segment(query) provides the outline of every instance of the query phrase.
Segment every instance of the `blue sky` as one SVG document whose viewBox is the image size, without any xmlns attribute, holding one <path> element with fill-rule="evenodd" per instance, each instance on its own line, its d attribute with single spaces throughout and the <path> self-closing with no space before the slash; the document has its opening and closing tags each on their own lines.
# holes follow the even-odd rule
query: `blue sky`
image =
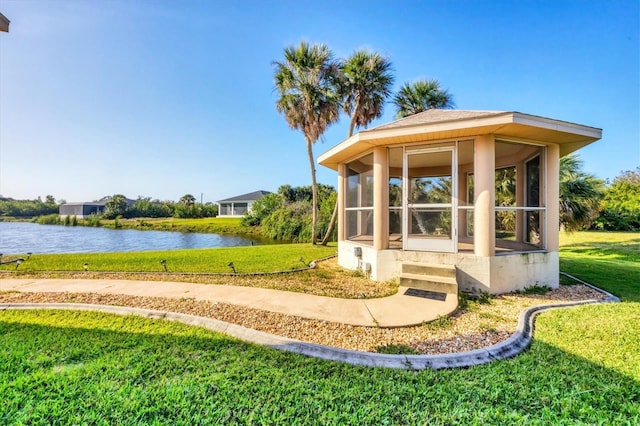
<svg viewBox="0 0 640 426">
<path fill-rule="evenodd" d="M 272 61 L 281 59 L 283 48 L 301 42 L 326 43 L 339 58 L 364 47 L 388 57 L 395 66 L 395 90 L 405 82 L 423 78 L 436 78 L 453 94 L 457 108 L 518 111 L 603 128 L 603 139 L 579 151 L 586 171 L 608 179 L 640 165 L 639 8 L 637 1 L 316 1 L 118 1 L 27 1 L 3 0 L 0 10 L 11 22 L 10 33 L 0 33 L 0 195 L 21 199 L 50 195 L 69 201 L 85 201 L 116 193 L 172 200 L 189 193 L 210 202 L 259 189 L 274 191 L 282 184 L 309 185 L 310 177 L 303 135 L 290 129 L 275 108 Z M 344 116 L 314 148 L 317 156 L 345 138 L 349 122 Z M 336 173 L 318 165 L 318 181 L 336 186 Z M 389 103 L 384 114 L 373 126 L 393 120 L 395 112 Z"/>
</svg>

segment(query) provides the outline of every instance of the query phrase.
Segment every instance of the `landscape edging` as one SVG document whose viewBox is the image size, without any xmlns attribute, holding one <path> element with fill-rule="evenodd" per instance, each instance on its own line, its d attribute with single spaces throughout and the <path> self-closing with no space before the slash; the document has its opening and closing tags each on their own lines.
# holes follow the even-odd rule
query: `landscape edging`
<svg viewBox="0 0 640 426">
<path fill-rule="evenodd" d="M 530 307 L 520 314 L 516 331 L 507 339 L 488 347 L 459 353 L 428 355 L 405 355 L 372 353 L 344 349 L 300 341 L 256 330 L 214 319 L 179 313 L 121 306 L 67 303 L 0 303 L 0 310 L 15 309 L 47 309 L 86 310 L 125 315 L 136 315 L 148 318 L 170 320 L 201 327 L 235 337 L 241 340 L 307 356 L 362 366 L 415 370 L 428 369 L 461 368 L 485 364 L 497 360 L 510 358 L 526 350 L 532 342 L 535 319 L 538 314 L 547 310 L 565 308 L 597 303 L 620 302 L 619 298 L 592 285 L 576 279 L 582 283 L 607 296 L 599 301 L 595 299 Z"/>
</svg>

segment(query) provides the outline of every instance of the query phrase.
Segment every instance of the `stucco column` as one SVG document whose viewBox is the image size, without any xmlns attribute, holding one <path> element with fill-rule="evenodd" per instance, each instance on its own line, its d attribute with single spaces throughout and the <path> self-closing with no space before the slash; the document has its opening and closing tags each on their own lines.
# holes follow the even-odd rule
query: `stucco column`
<svg viewBox="0 0 640 426">
<path fill-rule="evenodd" d="M 482 256 L 486 257 L 495 255 L 495 141 L 493 135 L 483 135 L 475 139 L 475 164 L 474 171 L 475 179 L 474 232 L 474 253 L 478 256 Z"/>
<path fill-rule="evenodd" d="M 389 212 L 388 207 L 389 203 L 388 192 L 389 194 L 388 185 L 389 180 L 388 173 L 388 162 L 387 149 L 384 147 L 376 147 L 373 152 L 373 168 L 374 182 L 373 205 L 374 209 L 373 214 L 373 246 L 375 250 L 383 250 L 388 248 L 388 222 Z"/>
<path fill-rule="evenodd" d="M 345 217 L 346 217 L 345 210 L 345 198 L 347 195 L 346 191 L 347 187 L 346 183 L 347 175 L 347 167 L 345 163 L 341 163 L 338 167 L 338 184 L 337 205 L 338 211 L 337 222 L 338 220 L 337 229 L 337 241 L 345 241 L 345 228 L 346 224 Z"/>
<path fill-rule="evenodd" d="M 521 207 L 525 206 L 526 179 L 525 178 L 526 171 L 523 162 L 518 162 L 516 165 L 516 206 Z M 515 227 L 516 233 L 516 241 L 521 242 L 525 240 L 525 236 L 524 211 L 522 210 L 516 210 L 516 217 Z"/>
<path fill-rule="evenodd" d="M 462 167 L 459 166 L 456 172 L 458 177 L 458 193 L 457 197 L 458 201 L 458 206 L 463 206 L 467 204 L 467 200 L 466 196 L 467 192 L 467 181 L 466 174 L 462 171 Z M 467 210 L 458 210 L 458 235 L 462 237 L 466 236 L 467 222 Z"/>
<path fill-rule="evenodd" d="M 559 249 L 559 163 L 560 159 L 559 150 L 559 145 L 551 144 L 546 148 L 546 175 L 545 182 L 546 194 L 545 203 L 546 211 L 545 215 L 546 249 L 551 252 L 557 252 Z"/>
</svg>

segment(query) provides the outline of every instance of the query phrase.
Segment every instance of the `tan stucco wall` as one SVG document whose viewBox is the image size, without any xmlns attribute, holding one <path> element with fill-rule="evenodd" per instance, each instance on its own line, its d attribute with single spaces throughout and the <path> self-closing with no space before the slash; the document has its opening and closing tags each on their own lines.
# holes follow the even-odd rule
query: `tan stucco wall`
<svg viewBox="0 0 640 426">
<path fill-rule="evenodd" d="M 494 294 L 501 294 L 537 285 L 557 288 L 559 284 L 559 252 L 531 252 L 504 254 L 488 257 L 464 253 L 446 253 L 394 250 L 376 250 L 372 247 L 347 241 L 341 241 L 338 248 L 338 261 L 340 266 L 352 270 L 366 270 L 366 264 L 370 265 L 370 278 L 376 281 L 385 281 L 400 277 L 403 261 L 419 262 L 433 264 L 455 265 L 457 272 L 456 277 L 460 290 L 478 293 L 482 291 Z M 353 253 L 358 246 L 363 256 L 358 257 Z"/>
</svg>

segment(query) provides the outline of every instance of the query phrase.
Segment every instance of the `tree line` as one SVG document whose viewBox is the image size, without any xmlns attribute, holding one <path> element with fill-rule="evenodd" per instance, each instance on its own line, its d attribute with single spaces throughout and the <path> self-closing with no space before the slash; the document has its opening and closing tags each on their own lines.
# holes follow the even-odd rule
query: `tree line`
<svg viewBox="0 0 640 426">
<path fill-rule="evenodd" d="M 194 196 L 190 194 L 186 194 L 180 198 L 179 202 L 154 200 L 149 197 L 140 197 L 130 204 L 122 194 L 114 194 L 105 204 L 106 209 L 103 215 L 104 219 L 114 219 L 119 217 L 126 218 L 161 218 L 165 217 L 188 218 L 193 218 L 214 217 L 218 215 L 218 205 L 214 203 L 199 204 Z"/>
<path fill-rule="evenodd" d="M 178 202 L 170 201 L 163 201 L 149 197 L 140 197 L 131 204 L 123 194 L 114 194 L 105 203 L 106 211 L 100 216 L 106 219 L 143 217 L 150 218 L 161 218 L 166 217 L 189 218 L 216 217 L 218 213 L 218 205 L 214 203 L 201 204 L 196 202 L 196 198 L 190 194 L 183 195 Z M 63 200 L 57 202 L 53 196 L 47 195 L 44 201 L 39 197 L 34 200 L 17 200 L 0 196 L 0 217 L 29 218 L 58 214 L 60 205 L 67 203 Z"/>
<path fill-rule="evenodd" d="M 0 196 L 0 217 L 30 218 L 52 214 L 57 214 L 59 210 L 59 205 L 53 196 L 47 195 L 44 201 L 39 197 L 34 200 L 18 200 Z M 63 199 L 61 203 L 65 203 Z"/>
</svg>

